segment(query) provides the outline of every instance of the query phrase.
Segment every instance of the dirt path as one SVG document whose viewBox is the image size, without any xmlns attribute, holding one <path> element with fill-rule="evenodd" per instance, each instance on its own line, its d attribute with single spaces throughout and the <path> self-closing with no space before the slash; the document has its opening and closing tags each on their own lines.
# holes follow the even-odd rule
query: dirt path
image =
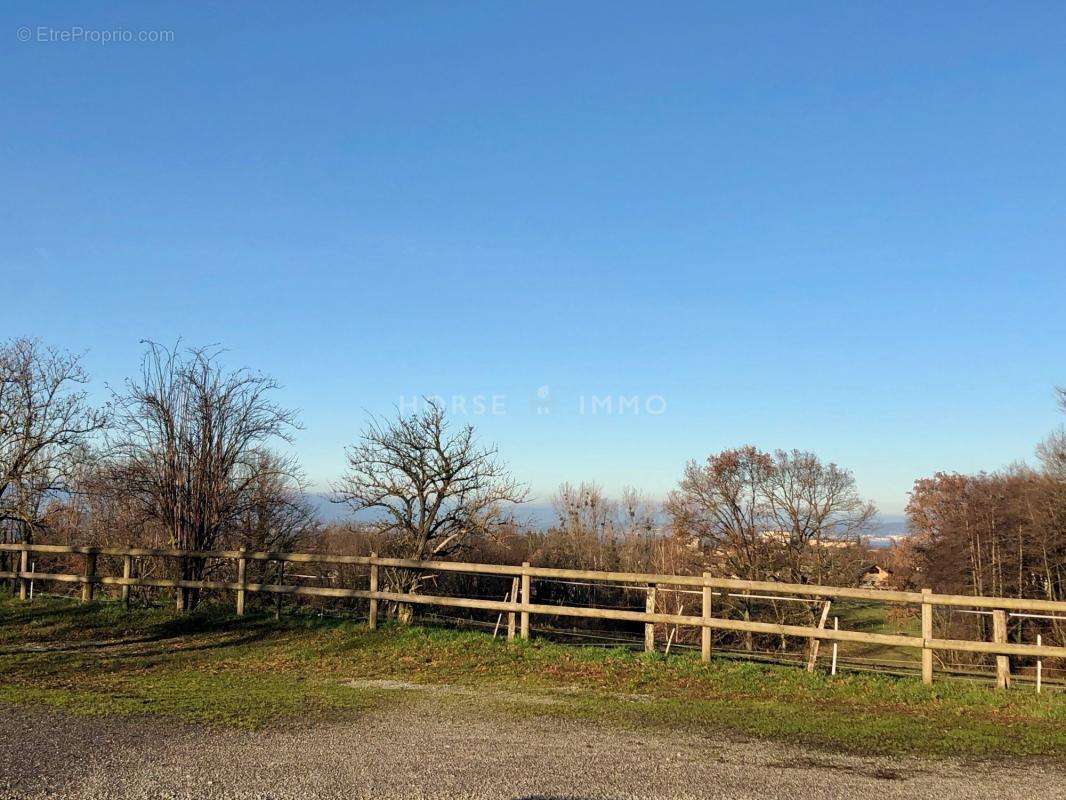
<svg viewBox="0 0 1066 800">
<path fill-rule="evenodd" d="M 71 717 L 57 712 L 0 706 L 0 727 L 5 733 L 0 755 L 0 798 L 258 798 L 310 800 L 314 798 L 620 798 L 727 798 L 731 800 L 810 800 L 876 797 L 880 800 L 1066 799 L 1066 767 L 1048 764 L 1019 770 L 1004 766 L 826 755 L 781 745 L 688 734 L 642 734 L 583 723 L 541 719 L 530 721 L 439 712 L 431 703 L 419 703 L 401 713 L 374 714 L 355 721 L 264 732 L 238 732 L 141 719 Z"/>
</svg>

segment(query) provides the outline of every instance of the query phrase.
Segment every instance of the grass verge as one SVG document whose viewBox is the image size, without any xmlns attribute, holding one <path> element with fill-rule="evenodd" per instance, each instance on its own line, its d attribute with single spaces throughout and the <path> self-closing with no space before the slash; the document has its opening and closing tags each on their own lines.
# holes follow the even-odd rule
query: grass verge
<svg viewBox="0 0 1066 800">
<path fill-rule="evenodd" d="M 832 678 L 787 667 L 721 660 L 705 665 L 691 655 L 665 657 L 531 641 L 508 644 L 485 634 L 419 627 L 370 630 L 357 623 L 308 616 L 235 618 L 228 609 L 209 608 L 181 617 L 159 609 L 126 610 L 116 603 L 79 604 L 43 597 L 30 604 L 0 600 L 0 702 L 42 704 L 85 714 L 145 714 L 251 728 L 349 718 L 398 703 L 432 702 L 457 714 L 486 712 L 579 719 L 629 727 L 744 734 L 857 753 L 911 753 L 936 756 L 1066 758 L 1066 695 L 1005 692 L 950 681 L 927 688 L 915 679 L 852 674 Z M 416 687 L 451 687 L 446 691 L 419 691 Z"/>
</svg>

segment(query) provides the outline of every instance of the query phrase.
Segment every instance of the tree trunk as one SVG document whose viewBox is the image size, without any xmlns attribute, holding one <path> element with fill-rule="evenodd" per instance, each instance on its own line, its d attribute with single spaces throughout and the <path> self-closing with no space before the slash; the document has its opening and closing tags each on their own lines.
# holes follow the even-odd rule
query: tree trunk
<svg viewBox="0 0 1066 800">
<path fill-rule="evenodd" d="M 387 579 L 389 591 L 404 594 L 416 594 L 424 576 L 405 570 L 398 570 L 391 573 Z M 391 604 L 390 613 L 395 615 L 396 621 L 402 625 L 410 625 L 414 622 L 415 614 L 414 604 L 400 602 Z"/>
<path fill-rule="evenodd" d="M 396 606 L 396 618 L 398 623 L 402 625 L 411 625 L 414 620 L 414 608 L 412 604 L 408 603 L 398 603 Z"/>
</svg>

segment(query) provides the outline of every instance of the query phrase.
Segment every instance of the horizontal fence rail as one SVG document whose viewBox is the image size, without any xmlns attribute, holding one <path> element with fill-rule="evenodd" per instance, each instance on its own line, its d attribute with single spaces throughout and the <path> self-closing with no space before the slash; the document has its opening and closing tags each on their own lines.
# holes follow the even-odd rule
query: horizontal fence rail
<svg viewBox="0 0 1066 800">
<path fill-rule="evenodd" d="M 1013 610 L 1066 615 L 1066 601 L 939 594 L 934 593 L 741 580 L 710 576 L 594 571 L 514 565 L 487 564 L 332 554 L 241 550 L 188 551 L 160 548 L 81 547 L 41 544 L 0 544 L 0 551 L 19 555 L 19 569 L 0 572 L 0 579 L 18 580 L 20 597 L 26 599 L 30 581 L 49 581 L 82 585 L 82 601 L 92 600 L 95 586 L 119 586 L 127 602 L 129 587 L 236 592 L 237 614 L 243 614 L 247 593 L 369 600 L 371 627 L 377 624 L 378 602 L 486 610 L 508 615 L 508 637 L 515 637 L 516 615 L 521 621 L 521 638 L 529 637 L 530 617 L 541 616 L 627 621 L 644 624 L 649 648 L 654 647 L 654 624 L 697 628 L 702 631 L 701 649 L 704 660 L 711 658 L 711 630 L 792 636 L 809 640 L 813 652 L 807 668 L 812 669 L 819 641 L 863 643 L 922 650 L 922 680 L 931 683 L 933 651 L 960 651 L 997 656 L 997 684 L 1004 688 L 1010 683 L 1008 656 L 1066 659 L 1066 647 L 1007 642 L 1006 613 Z M 817 598 L 817 602 L 850 599 L 921 606 L 922 636 L 887 634 L 829 628 L 823 625 L 809 626 L 731 619 L 713 616 L 716 590 L 723 595 L 739 592 L 746 597 L 777 595 L 774 599 Z M 496 600 L 380 590 L 380 568 L 419 571 L 460 573 L 513 578 L 514 587 L 505 600 Z M 532 602 L 532 583 L 535 579 L 619 584 L 647 591 L 648 602 L 645 611 L 536 603 Z M 307 563 L 366 567 L 369 571 L 370 589 L 358 589 L 255 582 L 246 579 L 248 562 Z M 188 580 L 134 576 L 134 558 L 236 561 L 237 581 Z M 993 641 L 936 638 L 933 634 L 932 609 L 937 606 L 981 611 L 993 615 Z M 703 594 L 700 615 L 656 612 L 655 588 L 686 587 L 692 594 Z M 84 556 L 83 574 L 36 572 L 28 567 L 33 554 Z M 98 557 L 123 558 L 123 576 L 97 574 Z"/>
</svg>

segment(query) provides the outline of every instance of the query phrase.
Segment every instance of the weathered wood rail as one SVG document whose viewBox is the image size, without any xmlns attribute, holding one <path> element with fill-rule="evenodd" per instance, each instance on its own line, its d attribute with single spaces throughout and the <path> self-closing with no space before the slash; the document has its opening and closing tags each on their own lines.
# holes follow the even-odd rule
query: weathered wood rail
<svg viewBox="0 0 1066 800">
<path fill-rule="evenodd" d="M 376 627 L 379 601 L 484 610 L 508 614 L 509 639 L 515 635 L 515 616 L 519 617 L 519 636 L 527 640 L 532 616 L 557 616 L 628 621 L 645 624 L 647 649 L 654 648 L 654 624 L 701 628 L 701 658 L 709 660 L 713 649 L 712 630 L 719 630 L 793 636 L 816 642 L 821 640 L 874 644 L 922 650 L 922 681 L 933 682 L 933 651 L 964 651 L 997 656 L 997 685 L 1006 689 L 1010 680 L 1008 656 L 1066 659 L 1066 647 L 1007 642 L 1007 611 L 1024 611 L 1066 615 L 1066 602 L 1037 599 L 936 594 L 928 590 L 917 592 L 740 580 L 715 577 L 706 572 L 700 576 L 596 571 L 461 562 L 415 560 L 369 556 L 241 550 L 198 551 L 105 547 L 76 547 L 41 544 L 0 544 L 0 550 L 19 554 L 19 570 L 0 571 L 0 579 L 18 580 L 20 597 L 27 600 L 30 581 L 50 581 L 81 584 L 83 603 L 93 600 L 95 586 L 121 586 L 123 599 L 129 601 L 129 587 L 236 592 L 236 612 L 243 615 L 247 592 L 369 600 L 369 624 Z M 822 600 L 855 599 L 921 606 L 922 636 L 872 633 L 839 629 L 720 618 L 713 615 L 715 590 L 818 598 Z M 462 573 L 513 578 L 519 590 L 500 600 L 383 591 L 378 588 L 380 568 Z M 533 603 L 532 584 L 535 579 L 632 584 L 647 591 L 648 600 L 645 611 Z M 364 566 L 369 569 L 369 590 L 279 583 L 253 583 L 246 580 L 247 566 L 250 561 Z M 136 558 L 211 559 L 236 561 L 236 582 L 139 577 L 134 570 Z M 932 613 L 935 606 L 991 611 L 994 624 L 993 641 L 935 638 Z M 700 616 L 655 612 L 655 587 L 686 587 L 703 595 Z M 32 553 L 83 556 L 84 569 L 81 574 L 36 572 L 29 569 Z M 98 575 L 97 566 L 99 556 L 123 558 L 122 576 Z"/>
</svg>

